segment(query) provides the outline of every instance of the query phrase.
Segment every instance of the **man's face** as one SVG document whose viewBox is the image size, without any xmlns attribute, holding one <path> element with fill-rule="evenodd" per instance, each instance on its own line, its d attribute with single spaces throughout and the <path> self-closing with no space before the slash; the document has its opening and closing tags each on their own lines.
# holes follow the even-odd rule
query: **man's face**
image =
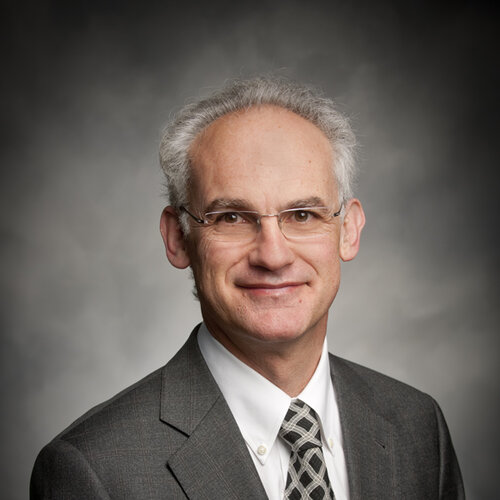
<svg viewBox="0 0 500 500">
<path fill-rule="evenodd" d="M 324 235 L 299 241 L 288 241 L 282 234 L 276 217 L 264 217 L 255 240 L 249 243 L 219 241 L 211 237 L 210 228 L 192 226 L 187 247 L 204 319 L 210 331 L 224 343 L 259 342 L 284 342 L 306 335 L 325 335 L 329 307 L 338 291 L 340 276 L 339 243 L 342 221 L 336 218 L 330 231 Z M 266 106 L 228 115 L 214 122 L 196 140 L 191 150 L 192 166 L 192 181 L 189 209 L 201 216 L 208 208 L 217 209 L 218 203 L 226 204 L 231 200 L 239 200 L 237 208 L 257 211 L 263 214 L 274 214 L 284 209 L 304 206 L 304 200 L 316 200 L 310 205 L 330 207 L 334 213 L 340 206 L 332 166 L 333 160 L 331 147 L 326 137 L 317 127 L 292 112 L 276 107 Z"/>
</svg>

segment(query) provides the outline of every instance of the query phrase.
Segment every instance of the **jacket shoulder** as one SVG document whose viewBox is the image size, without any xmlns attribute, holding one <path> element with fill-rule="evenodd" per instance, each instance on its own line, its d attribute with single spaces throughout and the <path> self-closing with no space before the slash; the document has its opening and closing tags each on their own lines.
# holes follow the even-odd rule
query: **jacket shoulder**
<svg viewBox="0 0 500 500">
<path fill-rule="evenodd" d="M 115 396 L 90 410 L 70 425 L 41 450 L 33 470 L 30 489 L 31 498 L 51 498 L 55 499 L 92 498 L 109 499 L 108 495 L 117 498 L 163 498 L 164 494 L 171 498 L 182 498 L 182 492 L 177 482 L 167 469 L 167 461 L 179 448 L 185 440 L 185 436 L 160 420 L 162 378 L 163 368 L 157 370 Z"/>
<path fill-rule="evenodd" d="M 135 420 L 142 414 L 154 412 L 160 405 L 160 398 L 161 376 L 163 368 L 160 368 L 145 377 L 132 385 L 124 389 L 109 399 L 97 405 L 86 412 L 56 436 L 53 441 L 62 440 L 71 440 L 72 437 L 77 436 L 82 432 L 88 433 L 92 428 L 96 428 L 108 423 L 120 421 Z"/>
<path fill-rule="evenodd" d="M 396 498 L 435 498 L 455 500 L 464 498 L 463 484 L 460 471 L 446 422 L 438 405 L 432 397 L 404 383 L 376 371 L 330 354 L 331 372 L 341 414 L 344 436 L 351 445 L 350 452 L 354 454 L 358 453 L 360 463 L 366 462 L 367 458 L 354 445 L 363 447 L 363 443 L 368 442 L 368 434 L 373 433 L 378 435 L 384 428 L 386 439 L 391 443 L 393 468 L 391 474 L 397 483 Z M 366 436 L 360 443 L 359 435 Z"/>
<path fill-rule="evenodd" d="M 355 393 L 359 398 L 368 403 L 387 419 L 391 421 L 399 421 L 403 415 L 408 417 L 419 415 L 434 419 L 437 405 L 434 399 L 429 395 L 407 384 L 372 369 L 334 355 L 330 354 L 330 362 L 334 387 L 342 393 Z"/>
</svg>

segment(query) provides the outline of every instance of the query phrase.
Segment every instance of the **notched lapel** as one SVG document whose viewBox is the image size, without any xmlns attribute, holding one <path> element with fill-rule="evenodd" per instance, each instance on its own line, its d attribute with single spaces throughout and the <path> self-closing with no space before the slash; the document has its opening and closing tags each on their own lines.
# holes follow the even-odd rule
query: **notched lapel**
<svg viewBox="0 0 500 500">
<path fill-rule="evenodd" d="M 166 465 L 174 475 L 188 497 L 193 500 L 218 498 L 231 499 L 267 499 L 266 494 L 242 436 L 231 412 L 208 368 L 199 349 L 196 337 L 197 327 L 184 346 L 164 370 L 162 382 L 161 409 L 160 419 L 185 435 L 186 439 L 180 447 L 168 460 Z"/>
<path fill-rule="evenodd" d="M 236 423 L 224 399 L 221 396 L 183 445 L 169 461 L 168 465 L 190 499 L 211 499 L 215 498 L 234 499 L 266 499 L 267 497 Z"/>
<path fill-rule="evenodd" d="M 373 396 L 366 389 L 355 373 L 351 372 L 349 367 L 335 361 L 334 356 L 331 360 L 332 377 L 337 397 L 341 421 L 343 444 L 347 468 L 351 500 L 386 499 L 394 498 L 395 490 L 394 465 L 394 431 L 392 423 L 385 419 L 373 401 Z"/>
</svg>

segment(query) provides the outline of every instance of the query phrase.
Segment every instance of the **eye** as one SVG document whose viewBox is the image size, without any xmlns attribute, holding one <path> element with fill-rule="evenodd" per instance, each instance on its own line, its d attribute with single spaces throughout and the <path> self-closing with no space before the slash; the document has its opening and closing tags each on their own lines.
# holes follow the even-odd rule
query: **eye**
<svg viewBox="0 0 500 500">
<path fill-rule="evenodd" d="M 238 212 L 222 212 L 217 215 L 215 222 L 217 224 L 238 224 L 246 222 L 246 220 L 242 214 Z"/>
<path fill-rule="evenodd" d="M 294 211 L 293 212 L 293 221 L 295 222 L 304 223 L 309 221 L 314 215 L 312 212 L 305 210 L 296 210 Z"/>
</svg>

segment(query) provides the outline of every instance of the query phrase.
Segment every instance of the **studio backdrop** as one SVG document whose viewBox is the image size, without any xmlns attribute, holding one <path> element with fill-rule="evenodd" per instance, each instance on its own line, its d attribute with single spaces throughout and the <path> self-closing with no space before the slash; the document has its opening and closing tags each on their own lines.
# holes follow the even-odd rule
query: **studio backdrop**
<svg viewBox="0 0 500 500">
<path fill-rule="evenodd" d="M 2 498 L 26 499 L 31 468 L 39 449 L 82 413 L 163 364 L 179 349 L 200 317 L 189 273 L 172 268 L 167 262 L 158 229 L 160 213 L 166 203 L 158 161 L 158 146 L 162 127 L 185 102 L 207 94 L 231 78 L 273 73 L 319 87 L 350 117 L 359 141 L 357 194 L 368 216 L 358 258 L 343 266 L 342 286 L 330 314 L 328 337 L 330 351 L 407 382 L 437 398 L 447 418 L 470 500 L 498 499 L 499 435 L 498 207 L 498 107 L 498 84 L 493 8 L 485 2 L 456 2 L 448 10 L 426 2 L 263 1 L 241 2 L 97 2 L 45 0 L 3 3 L 2 150 L 0 197 L 1 250 Z"/>
</svg>

